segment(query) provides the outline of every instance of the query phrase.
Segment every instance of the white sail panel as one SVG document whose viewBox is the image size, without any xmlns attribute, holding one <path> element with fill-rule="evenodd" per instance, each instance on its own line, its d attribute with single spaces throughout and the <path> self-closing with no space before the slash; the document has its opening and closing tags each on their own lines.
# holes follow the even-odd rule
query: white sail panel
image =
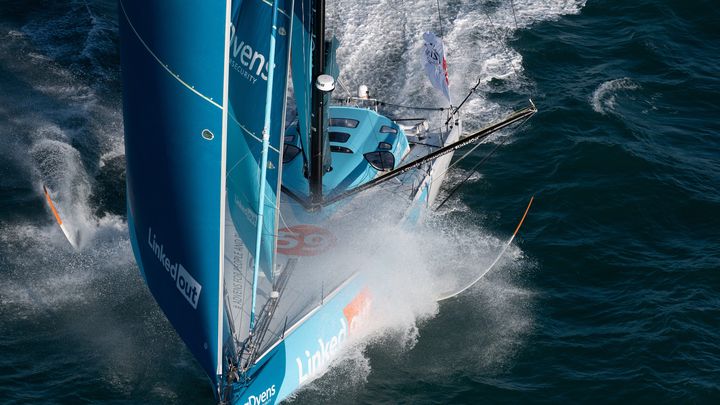
<svg viewBox="0 0 720 405">
<path fill-rule="evenodd" d="M 449 78 L 446 59 L 445 60 L 443 41 L 434 34 L 430 32 L 423 33 L 424 44 L 423 48 L 424 62 L 424 67 L 427 75 L 430 81 L 435 88 L 442 92 L 443 96 L 451 103 L 449 91 Z"/>
</svg>

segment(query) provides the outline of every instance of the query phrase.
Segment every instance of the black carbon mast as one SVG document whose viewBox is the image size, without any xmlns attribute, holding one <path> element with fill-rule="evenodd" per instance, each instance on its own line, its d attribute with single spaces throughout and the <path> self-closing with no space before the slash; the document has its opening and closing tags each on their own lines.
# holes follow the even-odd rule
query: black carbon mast
<svg viewBox="0 0 720 405">
<path fill-rule="evenodd" d="M 313 31 L 314 43 L 312 59 L 312 102 L 310 148 L 310 173 L 309 182 L 311 206 L 318 207 L 322 202 L 322 181 L 325 170 L 324 165 L 324 144 L 323 135 L 325 130 L 324 125 L 324 94 L 316 86 L 316 80 L 323 72 L 325 64 L 325 0 L 314 0 Z"/>
</svg>

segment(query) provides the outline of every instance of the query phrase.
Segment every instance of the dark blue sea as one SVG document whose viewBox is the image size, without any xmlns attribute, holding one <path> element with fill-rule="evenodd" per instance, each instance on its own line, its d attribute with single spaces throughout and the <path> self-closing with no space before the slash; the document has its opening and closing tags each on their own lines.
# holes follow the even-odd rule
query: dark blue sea
<svg viewBox="0 0 720 405">
<path fill-rule="evenodd" d="M 366 83 L 378 98 L 402 105 L 440 105 L 441 99 L 423 77 L 419 51 L 422 32 L 443 30 L 453 98 L 459 101 L 479 79 L 481 85 L 463 108 L 466 131 L 474 130 L 533 100 L 540 111 L 522 127 L 492 137 L 450 170 L 447 189 L 469 179 L 424 225 L 433 237 L 402 242 L 406 251 L 442 251 L 442 261 L 428 261 L 435 272 L 480 271 L 514 230 L 531 195 L 536 197 L 523 227 L 503 260 L 465 295 L 440 305 L 411 293 L 413 304 L 389 316 L 394 323 L 352 348 L 321 377 L 297 394 L 290 403 L 445 404 L 506 403 L 720 403 L 720 9 L 714 1 L 498 0 L 440 0 L 440 21 L 435 0 L 329 0 L 328 27 L 340 37 L 341 81 L 351 90 Z M 143 282 L 133 258 L 125 223 L 124 152 L 116 2 L 107 0 L 69 1 L 0 0 L 0 403 L 212 404 L 215 398 L 205 376 L 164 317 Z M 64 238 L 45 202 L 42 184 L 62 197 L 68 221 L 82 230 L 84 247 L 76 253 Z M 419 289 L 421 282 L 398 288 L 398 298 Z M 413 272 L 392 260 L 387 272 Z M 503 144 L 486 163 L 474 168 L 497 144 Z"/>
</svg>

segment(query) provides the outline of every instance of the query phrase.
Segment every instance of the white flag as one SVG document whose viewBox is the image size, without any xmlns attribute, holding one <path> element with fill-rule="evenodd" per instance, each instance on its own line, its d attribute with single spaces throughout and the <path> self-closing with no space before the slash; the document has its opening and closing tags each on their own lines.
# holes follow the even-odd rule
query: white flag
<svg viewBox="0 0 720 405">
<path fill-rule="evenodd" d="M 425 70 L 433 86 L 442 92 L 446 98 L 451 104 L 448 86 L 449 80 L 446 60 L 444 54 L 444 47 L 441 39 L 431 32 L 427 32 L 423 34 L 424 44 L 424 64 Z"/>
</svg>

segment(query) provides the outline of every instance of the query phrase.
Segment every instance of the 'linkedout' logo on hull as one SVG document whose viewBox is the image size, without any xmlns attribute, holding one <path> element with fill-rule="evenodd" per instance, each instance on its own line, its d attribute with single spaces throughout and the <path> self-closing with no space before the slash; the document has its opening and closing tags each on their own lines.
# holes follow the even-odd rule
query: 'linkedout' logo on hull
<svg viewBox="0 0 720 405">
<path fill-rule="evenodd" d="M 371 302 L 370 294 L 367 289 L 363 289 L 343 310 L 344 317 L 339 317 L 339 327 L 338 332 L 327 341 L 322 338 L 317 338 L 318 349 L 313 353 L 309 350 L 304 350 L 305 361 L 300 357 L 296 357 L 296 362 L 298 370 L 299 385 L 303 384 L 319 374 L 335 357 L 340 349 L 344 344 L 349 334 L 352 334 L 361 328 L 364 321 L 368 318 Z"/>
<path fill-rule="evenodd" d="M 164 250 L 164 245 L 156 242 L 156 235 L 152 233 L 152 228 L 148 229 L 148 244 L 155 255 L 167 272 L 170 277 L 174 280 L 177 289 L 181 293 L 194 309 L 197 309 L 198 302 L 202 287 L 187 271 L 181 263 L 175 263 L 169 258 Z"/>
</svg>

